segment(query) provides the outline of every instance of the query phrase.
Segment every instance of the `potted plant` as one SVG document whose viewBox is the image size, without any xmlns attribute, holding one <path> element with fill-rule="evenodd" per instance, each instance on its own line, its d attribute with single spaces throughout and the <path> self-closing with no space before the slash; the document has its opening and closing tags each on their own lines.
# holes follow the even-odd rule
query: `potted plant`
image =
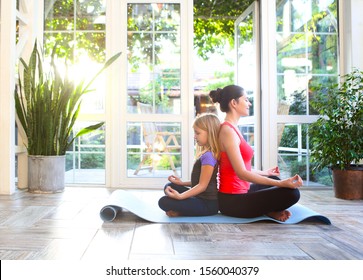
<svg viewBox="0 0 363 280">
<path fill-rule="evenodd" d="M 66 70 L 63 76 L 55 62 L 55 53 L 56 47 L 53 49 L 49 71 L 44 71 L 42 54 L 38 49 L 36 41 L 33 49 L 27 64 L 21 57 L 20 60 L 23 70 L 19 75 L 18 85 L 15 90 L 15 102 L 18 125 L 26 139 L 25 143 L 28 153 L 28 190 L 31 192 L 50 193 L 63 191 L 64 187 L 65 165 L 65 155 L 67 150 L 72 144 L 76 138 L 99 128 L 105 123 L 101 122 L 82 129 L 75 135 L 73 135 L 73 128 L 79 113 L 83 95 L 91 91 L 90 87 L 94 80 L 110 65 L 119 57 L 121 53 L 116 54 L 107 61 L 99 72 L 87 83 L 83 80 L 76 85 L 73 79 L 69 76 L 67 60 L 65 66 Z"/>
<path fill-rule="evenodd" d="M 344 199 L 363 199 L 363 167 L 362 163 L 363 155 L 363 72 L 355 68 L 349 73 L 343 76 L 340 84 L 336 84 L 329 86 L 318 86 L 319 94 L 312 100 L 311 105 L 320 115 L 317 121 L 310 126 L 309 131 L 311 143 L 311 158 L 317 169 L 321 169 L 325 167 L 331 168 L 333 175 L 333 184 L 336 197 Z"/>
</svg>

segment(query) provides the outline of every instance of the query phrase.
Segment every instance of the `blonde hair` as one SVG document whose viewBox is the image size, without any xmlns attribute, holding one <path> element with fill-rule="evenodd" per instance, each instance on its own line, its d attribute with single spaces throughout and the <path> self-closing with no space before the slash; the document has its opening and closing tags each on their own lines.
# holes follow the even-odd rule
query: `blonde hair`
<svg viewBox="0 0 363 280">
<path fill-rule="evenodd" d="M 206 148 L 211 151 L 214 157 L 218 160 L 220 155 L 220 151 L 218 139 L 220 127 L 220 121 L 217 115 L 212 113 L 204 113 L 200 115 L 194 120 L 193 127 L 196 127 L 207 132 L 208 139 L 207 140 L 207 145 L 209 146 L 201 147 L 197 145 L 196 150 L 196 156 L 199 156 L 205 149 Z"/>
</svg>

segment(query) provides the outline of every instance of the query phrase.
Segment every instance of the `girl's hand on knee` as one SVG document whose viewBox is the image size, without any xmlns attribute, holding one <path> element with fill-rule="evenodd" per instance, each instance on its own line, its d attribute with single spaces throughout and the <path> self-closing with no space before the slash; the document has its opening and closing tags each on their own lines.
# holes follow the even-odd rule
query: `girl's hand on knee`
<svg viewBox="0 0 363 280">
<path fill-rule="evenodd" d="M 181 199 L 181 194 L 169 186 L 164 190 L 166 191 L 164 191 L 167 196 L 174 199 L 181 200 L 182 198 Z"/>
<path fill-rule="evenodd" d="M 168 179 L 170 182 L 178 185 L 182 185 L 183 182 L 182 181 L 179 177 L 172 175 L 171 174 L 168 178 Z"/>
</svg>

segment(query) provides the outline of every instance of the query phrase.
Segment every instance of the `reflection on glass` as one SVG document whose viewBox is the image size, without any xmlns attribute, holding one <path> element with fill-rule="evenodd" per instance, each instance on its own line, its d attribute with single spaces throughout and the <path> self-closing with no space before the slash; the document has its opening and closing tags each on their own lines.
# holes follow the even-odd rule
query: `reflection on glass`
<svg viewBox="0 0 363 280">
<path fill-rule="evenodd" d="M 180 57 L 180 4 L 128 4 L 128 40 L 127 44 L 128 56 L 127 95 L 128 113 L 137 113 L 137 103 L 139 102 L 152 105 L 152 113 L 167 114 L 180 114 L 180 70 L 181 66 Z"/>
<path fill-rule="evenodd" d="M 181 171 L 181 139 L 180 134 L 181 124 L 179 123 L 136 122 L 129 122 L 127 126 L 127 168 L 129 177 L 141 176 L 144 177 L 163 177 L 174 174 L 180 177 Z"/>
</svg>

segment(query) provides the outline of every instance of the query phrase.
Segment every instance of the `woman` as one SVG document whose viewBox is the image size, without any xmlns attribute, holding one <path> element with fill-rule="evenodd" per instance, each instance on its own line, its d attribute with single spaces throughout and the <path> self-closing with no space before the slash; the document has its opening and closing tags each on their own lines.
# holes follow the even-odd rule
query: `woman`
<svg viewBox="0 0 363 280">
<path fill-rule="evenodd" d="M 283 222 L 287 220 L 292 214 L 287 209 L 298 201 L 300 197 L 300 193 L 297 188 L 301 186 L 303 182 L 299 175 L 280 181 L 278 177 L 280 174 L 277 166 L 266 171 L 251 170 L 251 162 L 253 155 L 253 150 L 244 139 L 237 127 L 239 118 L 245 116 L 249 116 L 249 108 L 251 105 L 242 87 L 234 85 L 229 85 L 222 89 L 213 90 L 209 94 L 214 103 L 219 103 L 221 111 L 226 113 L 225 120 L 221 125 L 219 137 L 220 153 L 220 164 L 219 177 L 220 183 L 218 196 L 220 212 L 226 215 L 245 218 L 266 215 Z"/>
<path fill-rule="evenodd" d="M 166 212 L 169 217 L 182 216 L 205 216 L 218 214 L 217 179 L 219 152 L 218 137 L 220 122 L 218 118 L 215 114 L 210 114 L 206 113 L 198 116 L 195 120 L 193 125 L 194 133 L 194 137 L 196 141 L 197 147 L 196 159 L 192 170 L 190 182 L 184 182 L 178 177 L 172 175 L 167 179 L 171 182 L 164 187 L 164 191 L 166 195 L 159 199 L 159 207 Z"/>
</svg>

